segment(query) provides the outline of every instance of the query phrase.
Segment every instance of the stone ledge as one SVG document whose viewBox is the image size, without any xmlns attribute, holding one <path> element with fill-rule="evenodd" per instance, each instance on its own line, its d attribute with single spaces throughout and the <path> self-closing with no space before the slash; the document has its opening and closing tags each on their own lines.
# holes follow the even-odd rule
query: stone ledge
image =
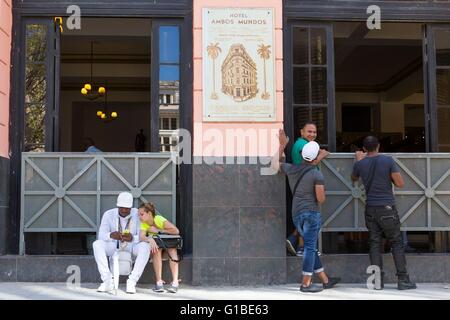
<svg viewBox="0 0 450 320">
<path fill-rule="evenodd" d="M 5 255 L 0 257 L 0 282 L 65 282 L 70 275 L 66 271 L 69 265 L 78 265 L 81 269 L 82 283 L 99 283 L 100 279 L 93 256 L 27 256 Z M 285 272 L 276 267 L 266 258 L 252 258 L 243 260 L 254 260 L 255 265 L 264 262 L 279 278 L 270 275 L 270 271 L 259 270 L 251 277 L 245 276 L 243 281 L 237 277 L 240 271 L 239 259 L 231 259 L 230 270 L 217 271 L 214 276 L 203 278 L 202 269 L 191 255 L 184 257 L 180 267 L 180 279 L 187 284 L 207 286 L 214 285 L 246 285 L 296 283 L 300 281 L 302 257 L 286 257 Z M 408 270 L 413 280 L 419 283 L 450 283 L 450 254 L 407 254 Z M 365 270 L 369 263 L 368 255 L 364 254 L 347 255 L 322 255 L 322 259 L 326 272 L 333 276 L 341 277 L 343 283 L 365 283 L 367 277 Z M 391 254 L 385 254 L 384 259 L 386 274 L 386 282 L 396 282 L 393 260 Z M 148 264 L 139 283 L 154 283 L 154 278 L 152 264 Z M 170 270 L 167 262 L 164 262 L 163 271 L 163 277 L 166 281 L 170 281 Z M 221 262 L 214 267 L 224 266 L 223 258 L 212 258 Z M 193 272 L 197 280 L 193 283 Z M 205 267 L 209 265 L 206 269 L 213 267 L 207 263 Z M 274 261 L 281 258 L 273 258 Z"/>
<path fill-rule="evenodd" d="M 407 254 L 406 257 L 408 271 L 412 280 L 416 282 L 427 283 L 446 283 L 450 282 L 450 254 Z M 334 254 L 332 255 L 322 255 L 321 259 L 324 266 L 325 270 L 329 275 L 341 277 L 343 283 L 365 283 L 368 277 L 366 270 L 370 263 L 368 254 Z M 301 277 L 301 273 L 302 257 L 287 257 L 287 283 L 298 283 Z M 395 268 L 391 254 L 384 254 L 383 257 L 384 268 L 386 273 L 385 278 L 386 283 L 396 282 Z"/>
<path fill-rule="evenodd" d="M 81 281 L 84 283 L 99 283 L 101 279 L 93 256 L 33 256 L 27 255 L 23 256 L 13 255 L 0 256 L 0 282 L 66 282 L 71 274 L 66 272 L 67 268 L 72 265 L 76 265 L 80 267 L 81 271 Z M 189 285 L 192 281 L 192 258 L 186 255 L 181 263 L 179 272 L 181 280 Z M 148 263 L 140 280 L 140 283 L 154 283 L 154 279 L 153 266 Z M 163 264 L 163 279 L 170 282 L 170 270 L 167 260 Z M 121 282 L 126 280 L 126 277 L 121 277 Z"/>
</svg>

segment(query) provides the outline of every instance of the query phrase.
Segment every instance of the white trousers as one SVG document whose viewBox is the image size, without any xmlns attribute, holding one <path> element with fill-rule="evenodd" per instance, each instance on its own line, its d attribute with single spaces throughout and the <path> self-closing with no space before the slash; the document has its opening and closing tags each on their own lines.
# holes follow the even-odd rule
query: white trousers
<svg viewBox="0 0 450 320">
<path fill-rule="evenodd" d="M 110 241 L 96 240 L 93 244 L 93 250 L 98 269 L 101 276 L 102 281 L 104 282 L 112 278 L 113 274 L 110 269 L 108 265 L 108 258 L 112 256 L 116 250 L 116 241 Z M 129 276 L 129 278 L 137 283 L 143 272 L 146 265 L 149 260 L 150 252 L 150 247 L 149 243 L 145 242 L 140 242 L 136 244 L 129 243 L 126 249 L 130 251 L 130 248 L 132 253 L 136 258 L 132 272 Z"/>
</svg>

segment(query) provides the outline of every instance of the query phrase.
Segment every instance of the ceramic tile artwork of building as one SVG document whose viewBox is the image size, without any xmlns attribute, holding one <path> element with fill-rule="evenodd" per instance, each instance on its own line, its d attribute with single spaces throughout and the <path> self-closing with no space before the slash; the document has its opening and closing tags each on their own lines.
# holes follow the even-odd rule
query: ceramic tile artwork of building
<svg viewBox="0 0 450 320">
<path fill-rule="evenodd" d="M 233 44 L 230 48 L 227 56 L 222 65 L 221 71 L 222 73 L 222 92 L 232 97 L 236 101 L 245 101 L 255 97 L 258 91 L 257 86 L 257 71 L 255 63 L 242 44 Z"/>
</svg>

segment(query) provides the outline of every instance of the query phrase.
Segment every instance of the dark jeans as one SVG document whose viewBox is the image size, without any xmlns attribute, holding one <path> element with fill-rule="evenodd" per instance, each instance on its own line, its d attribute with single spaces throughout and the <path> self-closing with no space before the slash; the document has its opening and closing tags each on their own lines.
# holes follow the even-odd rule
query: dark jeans
<svg viewBox="0 0 450 320">
<path fill-rule="evenodd" d="M 400 279 L 407 276 L 406 262 L 400 227 L 400 220 L 396 208 L 388 206 L 374 207 L 370 207 L 366 206 L 365 216 L 366 226 L 369 231 L 370 257 L 371 264 L 379 266 L 382 271 L 383 269 L 383 264 L 381 252 L 383 233 L 390 242 L 392 246 L 392 252 L 397 273 L 397 275 Z"/>
</svg>

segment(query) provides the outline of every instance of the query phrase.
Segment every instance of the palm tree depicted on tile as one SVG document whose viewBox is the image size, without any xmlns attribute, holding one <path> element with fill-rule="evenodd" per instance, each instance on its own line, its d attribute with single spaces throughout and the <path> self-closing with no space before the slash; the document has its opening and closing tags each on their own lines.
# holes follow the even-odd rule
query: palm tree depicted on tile
<svg viewBox="0 0 450 320">
<path fill-rule="evenodd" d="M 216 90 L 215 83 L 216 85 L 215 74 L 215 68 L 216 70 L 215 63 L 216 59 L 221 51 L 221 48 L 219 47 L 219 43 L 211 43 L 207 48 L 208 56 L 212 59 L 213 63 L 213 91 L 211 95 L 211 99 L 217 100 L 218 98 L 218 94 L 217 96 Z"/>
<path fill-rule="evenodd" d="M 266 45 L 262 44 L 258 46 L 258 50 L 257 51 L 259 55 L 264 61 L 264 91 L 261 96 L 262 99 L 267 100 L 270 98 L 270 94 L 267 91 L 266 80 L 267 76 L 266 71 L 266 60 L 268 60 L 270 58 L 271 52 L 269 48 L 271 47 L 270 45 L 264 46 Z"/>
</svg>

